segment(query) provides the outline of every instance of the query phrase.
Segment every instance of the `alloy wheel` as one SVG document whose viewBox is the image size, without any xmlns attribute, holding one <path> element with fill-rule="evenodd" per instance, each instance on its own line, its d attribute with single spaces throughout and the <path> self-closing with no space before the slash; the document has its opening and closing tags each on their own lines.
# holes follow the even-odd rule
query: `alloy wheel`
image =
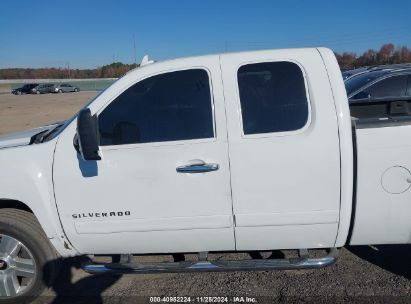
<svg viewBox="0 0 411 304">
<path fill-rule="evenodd" d="M 11 236 L 0 234 L 0 298 L 5 297 L 14 297 L 22 295 L 31 288 L 35 281 L 37 273 L 37 267 L 33 256 L 29 249 L 21 242 Z"/>
</svg>

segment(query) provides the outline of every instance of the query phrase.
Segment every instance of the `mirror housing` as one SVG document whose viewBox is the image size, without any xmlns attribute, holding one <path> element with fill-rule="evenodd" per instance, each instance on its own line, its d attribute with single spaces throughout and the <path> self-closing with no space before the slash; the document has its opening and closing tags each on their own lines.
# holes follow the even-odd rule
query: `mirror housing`
<svg viewBox="0 0 411 304">
<path fill-rule="evenodd" d="M 99 148 L 98 146 L 97 127 L 96 120 L 92 117 L 90 109 L 86 108 L 80 111 L 77 118 L 77 133 L 78 149 L 84 160 L 102 160 L 98 152 Z"/>
</svg>

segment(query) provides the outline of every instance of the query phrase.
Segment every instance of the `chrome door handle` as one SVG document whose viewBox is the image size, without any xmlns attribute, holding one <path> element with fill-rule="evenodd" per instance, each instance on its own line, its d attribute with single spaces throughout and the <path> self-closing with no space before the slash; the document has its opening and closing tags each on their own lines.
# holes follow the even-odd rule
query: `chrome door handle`
<svg viewBox="0 0 411 304">
<path fill-rule="evenodd" d="M 213 171 L 215 171 L 219 169 L 219 165 L 214 163 L 211 163 L 199 162 L 197 163 L 196 163 L 180 166 L 176 168 L 176 171 L 180 173 L 203 173 Z"/>
</svg>

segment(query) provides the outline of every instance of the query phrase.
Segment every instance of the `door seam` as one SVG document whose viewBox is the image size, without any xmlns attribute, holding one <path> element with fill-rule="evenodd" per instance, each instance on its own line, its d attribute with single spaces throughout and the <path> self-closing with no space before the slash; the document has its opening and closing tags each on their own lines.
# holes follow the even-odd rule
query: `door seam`
<svg viewBox="0 0 411 304">
<path fill-rule="evenodd" d="M 230 185 L 231 207 L 232 211 L 233 227 L 234 245 L 234 249 L 237 250 L 236 229 L 236 223 L 234 211 L 233 189 L 232 184 L 232 172 L 231 168 L 230 151 L 230 144 L 228 132 L 229 132 L 228 127 L 228 122 L 227 109 L 225 91 L 224 81 L 223 76 L 221 60 L 221 55 L 219 55 L 219 59 L 220 77 L 221 81 L 223 98 L 224 104 L 224 109 L 225 119 L 226 129 L 227 151 L 228 161 L 229 175 Z"/>
</svg>

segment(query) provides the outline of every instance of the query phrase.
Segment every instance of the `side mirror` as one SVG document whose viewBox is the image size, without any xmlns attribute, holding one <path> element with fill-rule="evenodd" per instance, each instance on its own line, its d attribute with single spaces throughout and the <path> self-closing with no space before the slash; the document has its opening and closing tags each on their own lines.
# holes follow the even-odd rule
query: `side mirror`
<svg viewBox="0 0 411 304">
<path fill-rule="evenodd" d="M 98 152 L 98 143 L 96 123 L 95 119 L 91 115 L 90 109 L 86 108 L 80 111 L 77 118 L 77 133 L 78 149 L 82 156 L 84 160 L 102 160 Z"/>
</svg>

